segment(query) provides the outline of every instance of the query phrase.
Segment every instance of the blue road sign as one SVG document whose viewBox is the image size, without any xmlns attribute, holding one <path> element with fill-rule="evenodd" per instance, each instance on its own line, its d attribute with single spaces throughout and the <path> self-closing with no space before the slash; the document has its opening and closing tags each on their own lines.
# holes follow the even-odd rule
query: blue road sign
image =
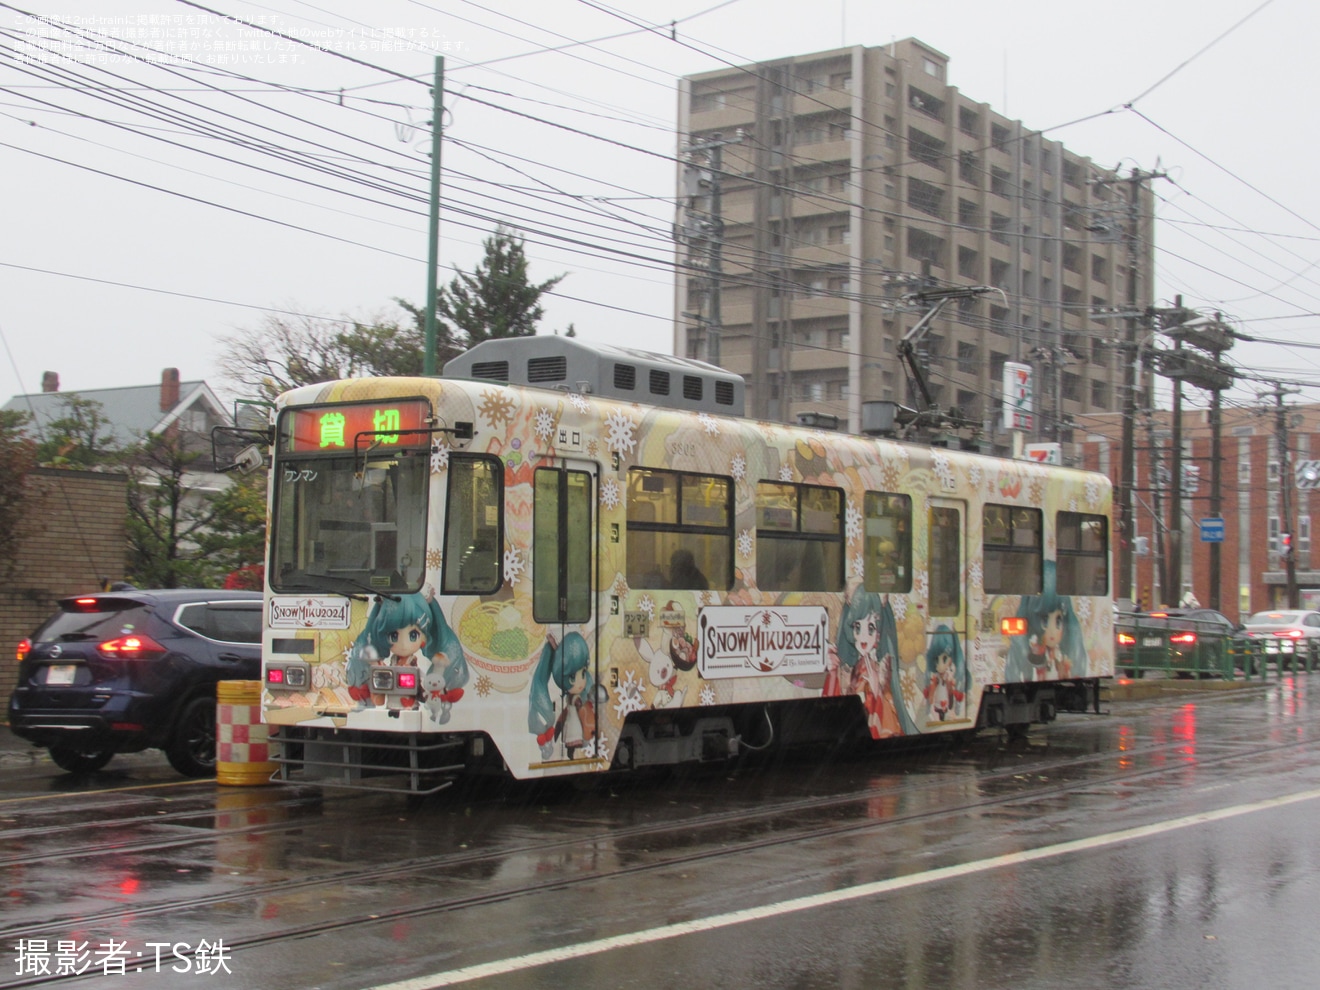
<svg viewBox="0 0 1320 990">
<path fill-rule="evenodd" d="M 1224 519 L 1219 517 L 1200 518 L 1200 538 L 1201 542 L 1220 543 L 1224 542 L 1225 536 L 1225 526 Z"/>
</svg>

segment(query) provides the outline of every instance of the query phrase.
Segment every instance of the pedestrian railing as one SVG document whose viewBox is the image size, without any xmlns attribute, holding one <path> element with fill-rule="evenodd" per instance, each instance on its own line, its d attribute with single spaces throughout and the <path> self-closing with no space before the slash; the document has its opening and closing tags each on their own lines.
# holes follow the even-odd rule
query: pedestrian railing
<svg viewBox="0 0 1320 990">
<path fill-rule="evenodd" d="M 1177 677 L 1222 679 L 1283 677 L 1287 674 L 1308 673 L 1320 668 L 1320 639 L 1294 639 L 1287 637 L 1246 638 L 1240 635 L 1225 635 L 1222 624 L 1184 618 L 1136 614 L 1122 614 L 1116 620 L 1116 673 L 1121 676 L 1142 677 L 1149 673 Z"/>
</svg>

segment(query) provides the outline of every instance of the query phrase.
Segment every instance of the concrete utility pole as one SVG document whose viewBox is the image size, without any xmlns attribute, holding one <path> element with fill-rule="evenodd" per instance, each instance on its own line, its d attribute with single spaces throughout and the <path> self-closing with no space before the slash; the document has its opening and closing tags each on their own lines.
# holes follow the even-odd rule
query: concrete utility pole
<svg viewBox="0 0 1320 990">
<path fill-rule="evenodd" d="M 677 232 L 678 238 L 689 246 L 692 271 L 702 270 L 706 303 L 704 313 L 683 313 L 685 317 L 695 320 L 703 330 L 705 347 L 704 361 L 719 366 L 722 323 L 721 305 L 723 225 L 722 212 L 722 150 L 724 146 L 742 142 L 742 132 L 727 140 L 717 133 L 711 140 L 686 147 L 690 162 L 685 169 L 685 194 L 689 197 L 684 227 Z M 708 209 L 700 210 L 695 206 L 702 197 L 708 198 Z M 704 157 L 704 164 L 699 164 L 693 159 Z"/>
<path fill-rule="evenodd" d="M 1285 566 L 1288 608 L 1299 609 L 1299 592 L 1296 576 L 1294 531 L 1293 526 L 1291 489 L 1294 483 L 1289 456 L 1287 410 L 1282 401 L 1288 395 L 1298 393 L 1299 389 L 1285 389 L 1280 382 L 1271 393 L 1265 393 L 1263 397 L 1272 397 L 1275 401 L 1276 425 L 1276 441 L 1279 461 L 1280 515 L 1279 549 Z"/>
<path fill-rule="evenodd" d="M 425 344 L 423 375 L 435 376 L 437 372 L 436 350 L 437 332 L 436 310 L 438 286 L 437 278 L 439 251 L 441 168 L 441 156 L 443 129 L 444 71 L 444 56 L 437 56 L 435 60 L 435 75 L 433 87 L 432 137 L 429 213 L 427 287 L 424 328 Z"/>
<path fill-rule="evenodd" d="M 1141 240 L 1141 189 L 1150 179 L 1166 177 L 1167 173 L 1146 171 L 1134 168 L 1129 177 L 1107 181 L 1128 184 L 1129 223 L 1126 238 L 1128 265 L 1128 309 L 1123 347 L 1125 358 L 1124 381 L 1124 410 L 1122 428 L 1119 489 L 1120 537 L 1116 597 L 1130 599 L 1131 595 L 1134 524 L 1133 492 L 1134 488 L 1134 423 L 1137 411 L 1136 392 L 1138 381 L 1138 328 L 1143 325 L 1139 308 L 1138 275 Z"/>
</svg>

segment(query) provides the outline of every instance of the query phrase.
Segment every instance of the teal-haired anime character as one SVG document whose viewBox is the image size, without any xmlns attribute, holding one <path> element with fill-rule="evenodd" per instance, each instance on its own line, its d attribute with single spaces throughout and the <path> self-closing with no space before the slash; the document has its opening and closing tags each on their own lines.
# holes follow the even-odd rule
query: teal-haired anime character
<svg viewBox="0 0 1320 990">
<path fill-rule="evenodd" d="M 823 695 L 859 694 L 867 713 L 868 726 L 874 738 L 914 733 L 918 731 L 907 711 L 903 700 L 897 642 L 897 623 L 890 601 L 876 593 L 858 589 L 846 600 L 839 622 L 839 631 L 830 667 L 827 671 Z"/>
<path fill-rule="evenodd" d="M 595 722 L 593 680 L 589 669 L 591 652 L 586 641 L 579 632 L 569 632 L 561 643 L 556 643 L 553 637 L 548 637 L 532 676 L 528 721 L 529 731 L 535 735 L 543 759 L 551 759 L 554 739 L 562 739 L 569 759 L 573 759 L 576 751 L 595 736 Z M 548 689 L 551 679 L 563 695 L 563 708 L 556 719 L 555 704 Z"/>
<path fill-rule="evenodd" d="M 930 717 L 943 722 L 950 717 L 960 717 L 963 713 L 970 684 L 967 668 L 958 637 L 949 626 L 941 624 L 931 636 L 926 653 L 926 670 L 927 682 L 923 691 Z"/>
<path fill-rule="evenodd" d="M 1036 681 L 1064 679 L 1087 675 L 1087 655 L 1083 633 L 1070 597 L 1057 593 L 1055 565 L 1052 560 L 1044 563 L 1042 595 L 1023 597 L 1017 616 L 1027 619 L 1027 635 L 1012 638 L 1005 677 L 1009 681 Z"/>
<path fill-rule="evenodd" d="M 460 699 L 470 673 L 460 641 L 446 621 L 429 588 L 423 592 L 395 597 L 379 597 L 373 605 L 363 629 L 348 652 L 346 679 L 350 696 L 363 708 L 381 704 L 385 697 L 372 694 L 369 687 L 370 664 L 385 662 L 397 666 L 417 667 L 419 672 L 419 693 L 417 697 L 404 697 L 400 702 L 404 708 L 412 708 L 420 700 L 435 721 L 442 724 L 448 721 L 453 703 Z"/>
</svg>

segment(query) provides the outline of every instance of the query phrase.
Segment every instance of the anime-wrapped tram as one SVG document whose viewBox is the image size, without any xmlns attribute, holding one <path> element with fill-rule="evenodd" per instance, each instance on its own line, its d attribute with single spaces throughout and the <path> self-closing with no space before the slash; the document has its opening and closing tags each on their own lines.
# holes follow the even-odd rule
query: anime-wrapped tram
<svg viewBox="0 0 1320 990">
<path fill-rule="evenodd" d="M 447 365 L 443 377 L 347 380 L 297 388 L 280 397 L 274 414 L 262 706 L 280 745 L 279 778 L 429 794 L 465 771 L 495 770 L 526 778 L 726 758 L 749 746 L 858 732 L 878 739 L 999 726 L 1018 732 L 1065 711 L 1093 710 L 1114 666 L 1109 561 L 1111 486 L 1102 474 L 742 418 L 743 380 L 708 364 L 551 336 L 486 342 Z"/>
</svg>

